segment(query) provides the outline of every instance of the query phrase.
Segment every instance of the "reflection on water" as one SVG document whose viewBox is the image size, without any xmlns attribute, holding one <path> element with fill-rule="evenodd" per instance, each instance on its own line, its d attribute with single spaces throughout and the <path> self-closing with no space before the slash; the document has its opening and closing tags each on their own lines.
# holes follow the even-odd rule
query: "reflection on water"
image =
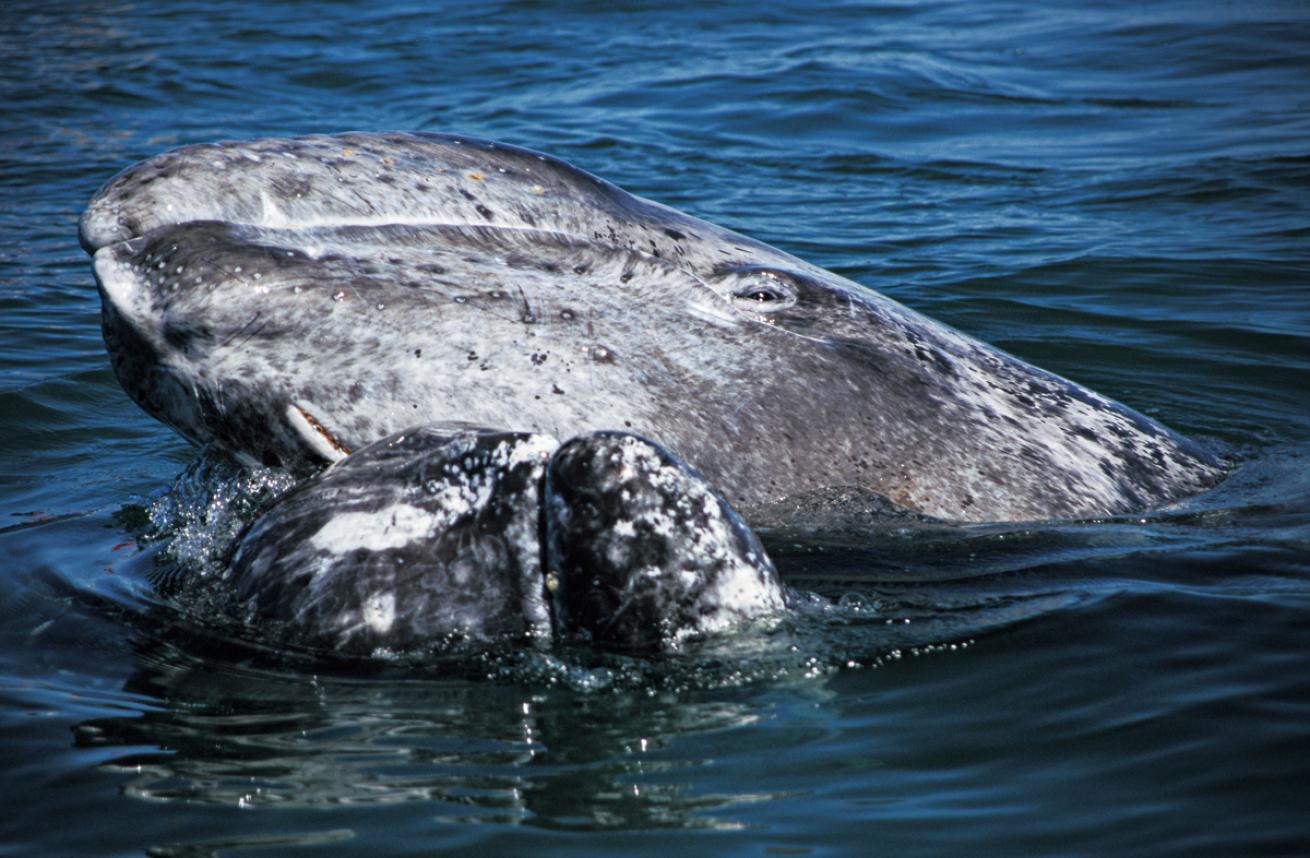
<svg viewBox="0 0 1310 858">
<path fill-rule="evenodd" d="M 692 790 L 682 770 L 710 762 L 676 747 L 690 736 L 728 733 L 768 717 L 767 706 L 715 697 L 625 690 L 594 699 L 562 691 L 457 679 L 322 677 L 222 664 L 158 640 L 136 641 L 141 667 L 124 686 L 127 692 L 160 700 L 159 709 L 83 721 L 74 731 L 78 747 L 133 747 L 102 765 L 127 775 L 126 794 L 147 800 L 199 802 L 245 807 L 298 807 L 429 802 L 439 817 L 470 822 L 526 823 L 565 828 L 636 828 L 732 825 L 714 813 L 733 804 L 770 798 L 750 793 L 708 794 Z"/>
</svg>

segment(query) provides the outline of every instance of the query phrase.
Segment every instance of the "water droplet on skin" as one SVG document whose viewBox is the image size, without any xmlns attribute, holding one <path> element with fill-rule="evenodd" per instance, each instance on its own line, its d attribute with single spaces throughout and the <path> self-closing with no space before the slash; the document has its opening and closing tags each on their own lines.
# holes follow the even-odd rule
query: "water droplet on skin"
<svg viewBox="0 0 1310 858">
<path fill-rule="evenodd" d="M 335 302 L 339 302 L 344 300 L 345 295 L 343 290 L 337 290 L 332 296 L 332 300 Z"/>
</svg>

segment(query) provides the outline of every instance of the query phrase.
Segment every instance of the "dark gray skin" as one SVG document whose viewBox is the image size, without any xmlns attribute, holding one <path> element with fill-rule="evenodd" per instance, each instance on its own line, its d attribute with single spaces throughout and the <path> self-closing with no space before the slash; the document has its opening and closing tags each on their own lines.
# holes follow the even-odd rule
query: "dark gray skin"
<svg viewBox="0 0 1310 858">
<path fill-rule="evenodd" d="M 783 591 L 775 570 L 757 540 L 726 503 L 684 462 L 645 439 L 621 433 L 598 433 L 573 439 L 562 447 L 551 437 L 526 433 L 470 432 L 454 434 L 417 427 L 371 444 L 297 486 L 271 506 L 240 539 L 228 568 L 243 618 L 282 640 L 346 655 L 418 651 L 449 640 L 541 640 L 579 637 L 608 648 L 651 652 L 677 646 L 687 637 L 722 631 L 784 609 Z"/>
<path fill-rule="evenodd" d="M 539 636 L 550 631 L 549 611 L 544 599 L 539 530 L 540 490 L 547 462 L 558 445 L 552 438 L 516 433 L 454 435 L 418 427 L 368 445 L 321 474 L 299 484 L 270 507 L 240 539 L 228 568 L 246 619 L 265 627 L 274 623 L 283 637 L 307 646 L 366 655 L 380 648 L 402 651 L 418 648 L 450 635 L 484 638 Z"/>
<path fill-rule="evenodd" d="M 648 648 L 650 641 L 675 642 L 685 634 L 721 631 L 783 608 L 782 589 L 774 568 L 757 537 L 715 490 L 693 469 L 657 445 L 632 434 L 602 432 L 576 438 L 563 445 L 550 461 L 545 484 L 545 549 L 556 616 L 566 629 L 581 633 L 597 644 L 628 649 Z"/>
<path fill-rule="evenodd" d="M 216 443 L 249 460 L 284 465 L 308 473 L 360 446 L 414 423 L 507 427 L 565 438 L 607 428 L 641 433 L 685 458 L 745 514 L 785 497 L 842 485 L 877 494 L 902 509 L 959 522 L 1100 516 L 1153 506 L 1201 491 L 1219 479 L 1221 468 L 1206 451 L 1128 408 L 941 325 L 861 286 L 760 243 L 640 198 L 547 156 L 487 141 L 431 134 L 351 134 L 193 146 L 160 155 L 126 170 L 99 191 L 81 220 L 81 242 L 94 255 L 107 345 L 123 387 L 148 411 L 197 443 Z"/>
</svg>

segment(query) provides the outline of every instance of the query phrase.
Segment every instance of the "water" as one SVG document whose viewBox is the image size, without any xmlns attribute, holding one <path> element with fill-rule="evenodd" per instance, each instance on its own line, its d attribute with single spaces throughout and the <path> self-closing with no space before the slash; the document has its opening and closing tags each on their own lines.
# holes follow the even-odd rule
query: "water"
<svg viewBox="0 0 1310 858">
<path fill-rule="evenodd" d="M 0 25 L 0 644 L 0 853 L 129 855 L 308 854 L 744 854 L 1297 854 L 1310 842 L 1310 405 L 1310 11 L 1300 2 L 830 4 L 522 3 L 78 3 L 9 1 Z M 215 625 L 202 599 L 175 597 L 276 475 L 236 475 L 224 461 L 202 457 L 127 401 L 110 373 L 98 332 L 98 303 L 74 227 L 84 201 L 117 169 L 170 146 L 230 137 L 354 129 L 424 129 L 478 134 L 551 152 L 642 194 L 773 243 L 1142 410 L 1235 460 L 1234 475 L 1210 496 L 1146 516 L 1091 523 L 812 534 L 801 520 L 764 535 L 801 604 L 788 623 L 655 662 L 500 651 L 364 670 L 292 657 Z"/>
</svg>

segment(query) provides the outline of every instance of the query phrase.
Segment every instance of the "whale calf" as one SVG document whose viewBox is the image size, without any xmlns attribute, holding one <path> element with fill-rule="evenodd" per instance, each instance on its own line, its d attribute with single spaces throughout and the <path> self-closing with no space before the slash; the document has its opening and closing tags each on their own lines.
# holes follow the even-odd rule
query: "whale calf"
<svg viewBox="0 0 1310 858">
<path fill-rule="evenodd" d="M 567 438 L 609 429 L 641 434 L 688 461 L 750 521 L 751 510 L 786 497 L 843 485 L 880 496 L 898 509 L 961 522 L 1091 517 L 1150 507 L 1201 491 L 1218 480 L 1222 467 L 1208 451 L 1124 406 L 935 322 L 873 291 L 762 243 L 635 196 L 547 155 L 475 138 L 423 133 L 358 133 L 187 146 L 153 157 L 115 176 L 94 196 L 80 222 L 80 241 L 94 256 L 105 340 L 121 385 L 144 409 L 198 444 L 215 443 L 246 459 L 311 473 L 374 441 L 413 424 L 488 427 Z"/>
<path fill-rule="evenodd" d="M 237 543 L 227 571 L 242 619 L 285 641 L 346 654 L 417 651 L 449 639 L 477 640 L 581 638 L 599 646 L 646 652 L 675 646 L 689 636 L 718 632 L 783 610 L 786 601 L 776 571 L 755 536 L 730 507 L 693 469 L 651 441 L 626 433 L 592 433 L 561 444 L 547 435 L 491 431 L 450 433 L 419 426 L 370 444 L 283 495 L 252 524 Z"/>
</svg>

